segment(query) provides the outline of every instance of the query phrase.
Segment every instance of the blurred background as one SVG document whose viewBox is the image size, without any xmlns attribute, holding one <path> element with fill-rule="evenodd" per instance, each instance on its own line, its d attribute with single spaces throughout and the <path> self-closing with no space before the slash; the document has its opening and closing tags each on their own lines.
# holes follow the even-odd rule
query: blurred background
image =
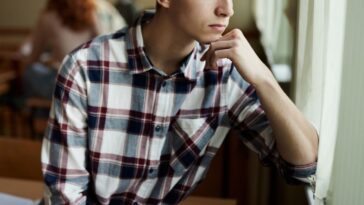
<svg viewBox="0 0 364 205">
<path fill-rule="evenodd" d="M 317 183 L 314 197 L 313 190 L 307 187 L 287 185 L 274 169 L 263 167 L 258 160 L 256 155 L 248 150 L 238 139 L 233 132 L 229 134 L 212 165 L 206 179 L 193 194 L 195 196 L 225 199 L 233 199 L 232 204 L 244 205 L 307 204 L 351 204 L 360 204 L 364 203 L 361 172 L 364 153 L 359 147 L 364 144 L 362 136 L 363 130 L 363 91 L 363 54 L 364 42 L 363 23 L 356 20 L 364 18 L 360 11 L 364 9 L 364 3 L 358 0 L 341 1 L 337 0 L 316 2 L 312 1 L 286 0 L 234 0 L 235 13 L 228 29 L 240 28 L 260 57 L 272 71 L 284 90 L 318 129 L 320 136 L 320 147 Z M 61 49 L 65 52 L 95 36 L 113 32 L 129 24 L 133 23 L 141 11 L 154 8 L 155 0 L 95 0 L 97 7 L 93 10 L 96 21 L 82 32 L 76 27 L 71 31 L 65 31 L 49 22 L 52 17 L 43 15 L 43 9 L 47 7 L 47 0 L 1 0 L 0 5 L 0 169 L 0 192 L 32 199 L 40 199 L 42 190 L 41 182 L 40 147 L 50 105 L 50 96 L 45 88 L 51 87 L 59 60 L 61 55 L 54 55 L 60 46 L 53 42 L 55 33 L 65 32 Z M 74 43 L 69 48 L 65 45 L 70 38 Z M 49 67 L 40 66 L 39 62 Z"/>
</svg>

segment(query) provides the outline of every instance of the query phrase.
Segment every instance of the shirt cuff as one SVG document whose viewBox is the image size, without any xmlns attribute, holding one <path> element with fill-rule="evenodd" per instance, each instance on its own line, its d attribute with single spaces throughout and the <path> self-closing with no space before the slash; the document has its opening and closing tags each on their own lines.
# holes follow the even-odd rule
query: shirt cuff
<svg viewBox="0 0 364 205">
<path fill-rule="evenodd" d="M 305 165 L 294 165 L 282 159 L 280 159 L 280 163 L 279 170 L 283 177 L 286 179 L 287 183 L 292 184 L 308 184 L 312 187 L 314 188 L 315 186 L 316 180 L 316 176 L 317 162 L 310 163 Z"/>
</svg>

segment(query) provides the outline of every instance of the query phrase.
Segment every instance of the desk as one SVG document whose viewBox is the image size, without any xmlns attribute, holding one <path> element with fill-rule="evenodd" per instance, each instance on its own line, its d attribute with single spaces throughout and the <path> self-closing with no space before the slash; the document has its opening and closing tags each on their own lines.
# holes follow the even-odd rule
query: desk
<svg viewBox="0 0 364 205">
<path fill-rule="evenodd" d="M 213 198 L 205 197 L 193 196 L 189 196 L 186 200 L 181 202 L 180 205 L 237 205 L 236 200 L 231 199 Z"/>
<path fill-rule="evenodd" d="M 43 183 L 39 181 L 25 180 L 21 179 L 3 178 L 0 177 L 0 192 L 20 197 L 27 198 L 34 200 L 40 199 L 43 194 Z M 184 201 L 179 205 L 204 205 L 202 204 L 211 205 L 235 205 L 237 201 L 223 199 L 213 198 L 201 197 L 191 196 Z"/>
<path fill-rule="evenodd" d="M 0 192 L 20 197 L 27 198 L 34 200 L 36 200 L 41 198 L 43 194 L 43 183 L 39 181 L 27 180 L 20 179 L 6 178 L 1 178 L 0 176 Z"/>
</svg>

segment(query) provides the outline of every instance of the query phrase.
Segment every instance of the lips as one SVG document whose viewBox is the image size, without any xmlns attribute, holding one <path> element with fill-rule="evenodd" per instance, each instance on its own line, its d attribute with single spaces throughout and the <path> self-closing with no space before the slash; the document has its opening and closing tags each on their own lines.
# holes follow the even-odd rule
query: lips
<svg viewBox="0 0 364 205">
<path fill-rule="evenodd" d="M 219 27 L 226 28 L 226 25 L 222 24 L 211 24 L 208 26 L 213 27 Z"/>
<path fill-rule="evenodd" d="M 222 24 L 212 24 L 208 26 L 214 30 L 219 31 L 224 31 L 226 29 L 226 25 Z"/>
</svg>

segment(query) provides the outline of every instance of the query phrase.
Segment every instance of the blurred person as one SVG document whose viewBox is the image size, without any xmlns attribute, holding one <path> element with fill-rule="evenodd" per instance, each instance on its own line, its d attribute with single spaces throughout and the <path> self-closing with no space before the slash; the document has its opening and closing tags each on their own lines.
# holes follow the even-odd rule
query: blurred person
<svg viewBox="0 0 364 205">
<path fill-rule="evenodd" d="M 157 12 L 144 12 L 135 25 L 109 35 L 99 37 L 72 52 L 66 57 L 59 74 L 47 131 L 43 140 L 42 157 L 44 180 L 46 185 L 45 202 L 55 204 L 176 204 L 188 196 L 205 177 L 211 161 L 221 146 L 228 132 L 232 129 L 238 130 L 241 140 L 256 153 L 265 165 L 275 165 L 279 171 L 289 182 L 314 184 L 318 143 L 318 136 L 313 127 L 281 89 L 270 71 L 255 53 L 240 30 L 235 29 L 223 34 L 234 12 L 232 0 L 157 0 Z"/>
<path fill-rule="evenodd" d="M 29 54 L 24 63 L 27 67 L 24 72 L 24 92 L 27 97 L 38 97 L 46 99 L 51 99 L 57 72 L 62 60 L 67 54 L 78 46 L 96 36 L 100 33 L 97 23 L 96 16 L 96 8 L 94 0 L 48 0 L 45 7 L 41 12 L 35 27 L 29 39 L 24 45 L 22 50 L 24 55 Z"/>
</svg>

